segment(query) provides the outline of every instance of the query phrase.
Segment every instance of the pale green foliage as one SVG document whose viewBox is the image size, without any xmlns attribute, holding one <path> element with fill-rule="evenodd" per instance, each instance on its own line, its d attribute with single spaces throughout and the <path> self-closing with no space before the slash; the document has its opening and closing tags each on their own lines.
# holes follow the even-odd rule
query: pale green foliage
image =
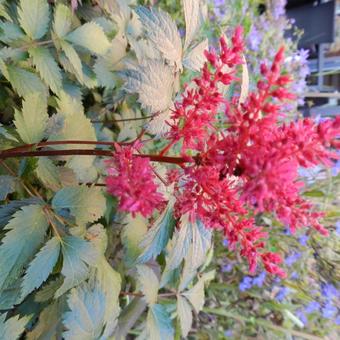
<svg viewBox="0 0 340 340">
<path fill-rule="evenodd" d="M 138 93 L 140 102 L 143 107 L 153 113 L 166 110 L 171 105 L 174 79 L 173 70 L 162 61 L 147 60 L 135 70 L 130 70 L 126 72 L 127 82 L 125 86 L 127 92 Z"/>
<path fill-rule="evenodd" d="M 23 317 L 21 318 L 17 315 L 6 320 L 6 314 L 2 314 L 1 316 L 0 314 L 0 332 L 2 339 L 6 340 L 7 339 L 15 340 L 19 338 L 22 333 L 24 332 L 26 324 L 27 324 L 30 318 L 28 317 Z"/>
<path fill-rule="evenodd" d="M 47 32 L 50 18 L 49 17 L 50 15 L 49 6 L 46 0 L 20 0 L 20 5 L 18 11 L 19 17 L 19 21 L 22 27 L 28 36 L 32 39 L 39 39 L 43 37 Z"/>
<path fill-rule="evenodd" d="M 190 305 L 186 298 L 180 295 L 179 295 L 177 299 L 177 314 L 180 321 L 181 330 L 182 332 L 182 336 L 185 337 L 187 336 L 191 328 L 193 319 L 192 314 L 192 310 Z"/>
<path fill-rule="evenodd" d="M 148 313 L 147 318 L 147 329 L 148 339 L 153 340 L 157 340 L 161 339 L 164 340 L 168 340 L 173 339 L 173 335 L 174 331 L 172 327 L 172 323 L 169 315 L 164 306 L 158 304 L 154 304 L 156 305 L 151 306 Z"/>
<path fill-rule="evenodd" d="M 145 299 L 149 305 L 152 305 L 156 303 L 157 299 L 157 295 L 159 287 L 159 281 L 156 275 L 153 270 L 149 267 L 145 265 L 137 265 L 138 280 L 141 286 L 141 291 L 143 292 Z"/>
<path fill-rule="evenodd" d="M 100 189 L 94 187 L 90 188 L 85 186 L 80 186 L 76 187 L 72 187 L 64 188 L 57 192 L 53 199 L 52 203 L 53 207 L 57 210 L 68 209 L 75 218 L 78 224 L 82 225 L 89 222 L 93 222 L 99 219 L 104 214 L 106 207 L 106 202 Z"/>
<path fill-rule="evenodd" d="M 0 178 L 0 201 L 5 200 L 8 194 L 13 192 L 15 191 L 15 187 L 16 181 L 15 177 L 6 175 L 1 175 Z"/>
<path fill-rule="evenodd" d="M 13 215 L 13 217 L 5 227 L 4 230 L 7 231 L 3 239 L 0 248 L 0 292 L 14 282 L 15 282 L 20 274 L 23 267 L 35 253 L 43 241 L 48 224 L 42 207 L 38 205 L 31 205 L 23 207 Z"/>
<path fill-rule="evenodd" d="M 95 265 L 98 255 L 96 250 L 92 244 L 80 238 L 73 236 L 65 236 L 62 240 L 62 244 L 63 266 L 61 272 L 64 277 L 64 281 L 62 285 L 56 292 L 55 297 L 59 297 L 71 288 L 72 288 L 86 280 L 89 276 L 90 270 L 89 265 Z"/>
<path fill-rule="evenodd" d="M 70 32 L 72 23 L 72 13 L 69 7 L 68 7 L 63 4 L 57 4 L 55 10 L 53 26 L 54 31 L 58 37 L 62 38 Z"/>
<path fill-rule="evenodd" d="M 22 295 L 25 296 L 27 295 L 36 288 L 40 287 L 41 284 L 47 279 L 49 275 L 52 271 L 58 259 L 60 250 L 60 244 L 61 240 L 56 237 L 53 237 L 40 249 L 26 271 L 23 282 L 22 287 Z"/>
<path fill-rule="evenodd" d="M 46 157 L 44 158 L 39 158 L 36 170 L 37 177 L 39 178 L 46 187 L 56 191 L 61 188 L 60 174 L 59 176 L 58 168 L 54 165 L 53 161 Z"/>
<path fill-rule="evenodd" d="M 38 94 L 32 94 L 26 96 L 23 102 L 22 112 L 17 111 L 15 114 L 15 120 L 14 122 L 18 132 L 22 140 L 27 143 L 35 143 L 39 142 L 43 139 L 46 127 L 47 127 L 48 114 L 47 113 L 47 104 L 45 100 Z"/>
<path fill-rule="evenodd" d="M 82 47 L 86 48 L 90 51 L 97 54 L 102 55 L 107 51 L 110 46 L 109 42 L 102 28 L 94 22 L 90 22 L 83 25 L 67 35 L 65 38 L 67 40 Z"/>
<path fill-rule="evenodd" d="M 175 23 L 169 15 L 165 12 L 161 10 L 152 9 L 150 10 L 144 7 L 139 7 L 136 11 L 141 21 L 147 32 L 147 36 L 154 45 L 154 47 L 160 51 L 163 54 L 164 58 L 168 60 L 173 64 L 177 65 L 177 67 L 181 68 L 182 51 L 182 45 L 180 36 Z"/>
<path fill-rule="evenodd" d="M 29 49 L 29 53 L 32 57 L 33 63 L 36 67 L 41 77 L 50 88 L 54 92 L 58 93 L 62 86 L 62 78 L 61 71 L 59 67 L 51 53 L 48 48 L 41 47 L 38 47 Z"/>
<path fill-rule="evenodd" d="M 183 65 L 187 68 L 193 71 L 199 71 L 203 67 L 205 60 L 204 51 L 208 49 L 208 40 L 206 39 L 201 42 L 192 48 L 185 56 L 183 60 Z"/>
</svg>

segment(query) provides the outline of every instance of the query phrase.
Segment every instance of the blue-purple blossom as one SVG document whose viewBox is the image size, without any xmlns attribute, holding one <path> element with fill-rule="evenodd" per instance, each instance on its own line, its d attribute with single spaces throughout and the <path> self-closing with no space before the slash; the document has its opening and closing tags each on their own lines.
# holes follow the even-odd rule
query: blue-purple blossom
<svg viewBox="0 0 340 340">
<path fill-rule="evenodd" d="M 275 20 L 276 20 L 285 15 L 285 8 L 287 0 L 274 0 L 273 3 L 272 14 Z"/>
<path fill-rule="evenodd" d="M 336 325 L 340 326 L 340 314 L 338 314 L 334 321 Z"/>
<path fill-rule="evenodd" d="M 252 278 L 248 276 L 245 276 L 239 285 L 240 292 L 241 291 L 245 291 L 251 288 L 252 286 Z"/>
<path fill-rule="evenodd" d="M 290 291 L 291 290 L 287 287 L 281 287 L 278 293 L 275 297 L 275 298 L 278 302 L 282 302 L 289 293 Z"/>
<path fill-rule="evenodd" d="M 333 316 L 337 313 L 337 309 L 331 302 L 327 302 L 324 307 L 323 307 L 321 311 L 322 311 L 322 316 L 325 318 L 329 319 L 333 318 Z"/>
<path fill-rule="evenodd" d="M 226 330 L 224 333 L 224 336 L 227 337 L 232 337 L 233 335 L 233 334 L 232 330 L 228 329 L 230 330 Z"/>
<path fill-rule="evenodd" d="M 331 170 L 332 176 L 337 176 L 340 172 L 340 160 L 338 160 L 332 168 Z"/>
<path fill-rule="evenodd" d="M 258 51 L 263 37 L 263 34 L 257 29 L 255 25 L 253 25 L 251 30 L 249 34 L 247 39 L 249 48 L 254 51 Z"/>
<path fill-rule="evenodd" d="M 339 294 L 338 290 L 337 290 L 333 284 L 332 284 L 326 283 L 328 284 L 323 284 L 322 287 L 321 292 L 324 297 L 329 300 L 338 296 Z"/>
<path fill-rule="evenodd" d="M 290 276 L 291 279 L 293 280 L 297 280 L 299 278 L 299 274 L 298 273 L 294 271 Z"/>
<path fill-rule="evenodd" d="M 307 246 L 307 241 L 309 240 L 309 236 L 305 234 L 303 235 L 301 235 L 298 239 L 299 243 L 303 246 Z"/>
<path fill-rule="evenodd" d="M 336 233 L 339 237 L 340 236 L 340 220 L 336 222 Z"/>
<path fill-rule="evenodd" d="M 228 263 L 228 264 L 222 266 L 222 272 L 231 272 L 233 268 L 233 264 L 232 263 Z"/>
<path fill-rule="evenodd" d="M 253 285 L 255 285 L 259 287 L 262 287 L 265 281 L 266 277 L 266 272 L 264 271 L 260 273 L 257 277 L 253 278 Z"/>
<path fill-rule="evenodd" d="M 299 309 L 295 311 L 295 314 L 299 319 L 305 326 L 308 324 L 308 320 L 303 310 L 301 309 Z"/>
<path fill-rule="evenodd" d="M 285 259 L 285 263 L 287 266 L 291 266 L 297 261 L 301 258 L 301 253 L 295 252 L 293 253 Z"/>
<path fill-rule="evenodd" d="M 228 247 L 228 243 L 229 244 L 227 239 L 223 239 L 222 243 L 224 247 Z"/>
<path fill-rule="evenodd" d="M 314 312 L 319 311 L 321 306 L 320 307 L 320 303 L 316 301 L 313 301 L 311 302 L 306 306 L 305 311 L 307 314 L 310 314 Z"/>
</svg>

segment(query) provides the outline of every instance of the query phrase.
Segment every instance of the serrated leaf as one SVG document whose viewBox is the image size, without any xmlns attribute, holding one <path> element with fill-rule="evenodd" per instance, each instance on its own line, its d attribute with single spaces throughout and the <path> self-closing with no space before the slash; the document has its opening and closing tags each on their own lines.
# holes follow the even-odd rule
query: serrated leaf
<svg viewBox="0 0 340 340">
<path fill-rule="evenodd" d="M 50 280 L 40 288 L 37 292 L 34 297 L 34 300 L 39 303 L 43 303 L 48 301 L 54 298 L 54 296 L 58 288 L 62 285 L 63 281 L 63 280 L 62 276 L 58 276 L 55 280 Z"/>
<path fill-rule="evenodd" d="M 7 232 L 2 240 L 2 243 L 0 247 L 0 290 L 4 289 L 17 280 L 23 268 L 36 252 L 43 241 L 48 224 L 42 207 L 38 205 L 30 205 L 23 207 L 13 215 L 13 217 L 4 228 Z"/>
<path fill-rule="evenodd" d="M 181 296 L 182 295 L 178 295 L 177 300 L 177 313 L 180 323 L 182 333 L 182 337 L 186 338 L 188 334 L 191 329 L 192 323 L 193 321 L 192 310 L 190 305 L 186 298 Z"/>
<path fill-rule="evenodd" d="M 167 270 L 175 270 L 179 266 L 189 250 L 190 245 L 192 241 L 192 229 L 191 224 L 189 221 L 188 214 L 181 216 L 180 224 L 180 228 L 174 232 L 173 240 L 174 244 L 169 255 L 167 262 Z"/>
<path fill-rule="evenodd" d="M 54 209 L 58 210 L 65 209 L 69 209 L 70 213 L 75 217 L 78 224 L 84 224 L 88 222 L 94 222 L 104 215 L 106 207 L 106 201 L 101 189 L 94 187 L 80 186 L 75 187 L 70 187 L 64 188 L 57 192 L 52 201 L 52 205 Z"/>
<path fill-rule="evenodd" d="M 104 323 L 105 310 L 106 306 L 105 295 L 96 287 L 92 287 L 88 284 L 82 284 L 81 286 L 71 290 L 67 300 L 70 311 L 65 313 L 63 317 L 63 323 L 67 330 L 63 332 L 63 337 L 65 340 L 96 339 L 100 339 Z"/>
<path fill-rule="evenodd" d="M 61 41 L 60 43 L 63 51 L 64 52 L 66 57 L 72 66 L 73 68 L 72 73 L 74 73 L 79 81 L 82 83 L 84 82 L 84 77 L 82 63 L 80 58 L 78 54 L 71 44 L 65 41 Z"/>
<path fill-rule="evenodd" d="M 60 315 L 65 307 L 64 302 L 59 299 L 52 302 L 43 309 L 39 316 L 39 319 L 34 327 L 34 329 L 26 334 L 26 340 L 48 340 L 57 339 L 59 333 L 60 335 L 60 330 L 62 326 L 61 324 Z"/>
<path fill-rule="evenodd" d="M 61 187 L 61 183 L 60 181 L 58 169 L 54 164 L 52 160 L 46 157 L 40 157 L 38 160 L 38 164 L 36 169 L 35 171 L 38 177 L 46 187 L 51 189 L 55 191 L 59 190 Z"/>
<path fill-rule="evenodd" d="M 202 4 L 200 0 L 183 0 L 184 13 L 185 17 L 186 29 L 186 34 L 184 48 L 186 50 L 197 36 L 200 30 L 203 23 L 203 18 L 201 14 L 202 8 Z"/>
<path fill-rule="evenodd" d="M 87 49 L 93 53 L 100 55 L 104 55 L 110 47 L 110 44 L 102 28 L 97 24 L 93 22 L 89 22 L 79 27 L 75 30 L 67 35 L 65 39 L 70 42 Z"/>
<path fill-rule="evenodd" d="M 145 236 L 140 244 L 140 248 L 144 250 L 138 258 L 138 262 L 144 263 L 148 261 L 153 258 L 156 258 L 166 246 L 173 231 L 175 225 L 175 221 L 173 217 L 173 210 L 169 205 L 158 218 L 154 223 Z"/>
<path fill-rule="evenodd" d="M 208 49 L 208 40 L 206 39 L 197 45 L 185 55 L 183 62 L 184 67 L 185 67 L 193 71 L 200 71 L 204 65 L 206 61 L 205 54 L 204 56 L 204 51 Z"/>
<path fill-rule="evenodd" d="M 23 282 L 22 287 L 22 297 L 26 296 L 30 293 L 36 288 L 40 287 L 42 283 L 46 280 L 52 271 L 58 259 L 60 251 L 60 241 L 57 237 L 53 237 L 40 249 L 26 271 Z"/>
<path fill-rule="evenodd" d="M 110 69 L 108 64 L 104 58 L 103 58 L 98 57 L 96 61 L 93 68 L 97 78 L 100 87 L 101 86 L 110 89 L 114 88 L 116 84 L 116 82 Z"/>
<path fill-rule="evenodd" d="M 29 37 L 35 40 L 43 37 L 47 33 L 50 17 L 50 12 L 48 2 L 45 0 L 20 0 L 19 6 L 18 10 L 19 20 L 21 26 Z"/>
<path fill-rule="evenodd" d="M 7 197 L 7 195 L 15 191 L 16 182 L 16 178 L 12 176 L 4 175 L 0 175 L 0 201 L 5 200 Z"/>
<path fill-rule="evenodd" d="M 58 3 L 55 10 L 53 26 L 54 31 L 59 38 L 63 38 L 65 36 L 70 32 L 72 23 L 72 13 L 69 7 L 63 4 Z"/>
<path fill-rule="evenodd" d="M 136 70 L 127 70 L 124 75 L 124 77 L 127 81 L 124 88 L 128 93 L 137 93 L 139 96 L 139 101 L 143 107 L 153 113 L 163 111 L 169 108 L 172 101 L 172 95 L 174 79 L 173 70 L 172 68 L 166 65 L 162 61 L 156 60 L 147 60 L 146 62 L 138 66 Z"/>
<path fill-rule="evenodd" d="M 124 227 L 122 234 L 122 242 L 124 246 L 124 261 L 127 266 L 131 267 L 135 262 L 138 257 L 141 253 L 141 250 L 139 246 L 140 243 L 147 231 L 148 221 L 143 217 L 138 215 L 133 219 L 131 215 L 127 215 L 125 221 L 126 225 Z"/>
<path fill-rule="evenodd" d="M 145 265 L 138 265 L 137 267 L 138 279 L 138 283 L 140 284 L 140 288 L 143 294 L 146 301 L 149 305 L 151 305 L 156 304 L 159 287 L 159 281 L 156 275 L 153 270 L 149 267 Z"/>
<path fill-rule="evenodd" d="M 11 44 L 14 42 L 20 42 L 24 41 L 26 36 L 19 26 L 14 23 L 7 21 L 3 22 L 0 22 L 0 41 L 1 41 L 6 44 Z"/>
<path fill-rule="evenodd" d="M 61 272 L 64 277 L 64 281 L 61 287 L 57 290 L 55 294 L 55 298 L 60 296 L 70 289 L 78 285 L 82 282 L 88 278 L 90 272 L 89 267 L 91 265 L 95 266 L 98 257 L 98 253 L 92 244 L 78 237 L 72 236 L 64 236 L 62 242 L 63 266 Z"/>
<path fill-rule="evenodd" d="M 138 7 L 136 11 L 146 31 L 147 36 L 157 49 L 163 54 L 164 58 L 168 60 L 173 64 L 175 64 L 181 70 L 182 49 L 182 45 L 180 36 L 176 25 L 168 13 L 164 12 L 164 11 L 153 8 L 149 10 L 145 7 Z"/>
<path fill-rule="evenodd" d="M 33 198 L 29 198 L 21 200 L 16 200 L 12 201 L 5 205 L 1 205 L 0 208 L 0 228 L 3 228 L 9 222 L 12 217 L 12 215 L 24 206 L 31 205 L 37 205 L 43 203 L 40 199 L 36 197 L 31 197 Z"/>
<path fill-rule="evenodd" d="M 25 97 L 23 103 L 22 112 L 15 111 L 15 119 L 14 123 L 17 129 L 17 131 L 23 141 L 28 144 L 40 142 L 43 139 L 48 119 L 47 104 L 43 97 L 42 99 L 40 94 L 30 94 Z"/>
<path fill-rule="evenodd" d="M 170 340 L 174 338 L 174 331 L 171 320 L 170 316 L 166 310 L 165 307 L 159 304 L 154 305 L 150 306 L 147 317 L 147 332 L 149 340 L 160 340 L 158 339 L 166 340 Z"/>
<path fill-rule="evenodd" d="M 49 86 L 53 92 L 58 93 L 62 86 L 62 76 L 61 71 L 57 63 L 52 55 L 48 49 L 43 47 L 36 47 L 28 50 L 29 53 L 33 59 L 33 63 L 37 69 L 41 77 L 45 82 Z"/>
<path fill-rule="evenodd" d="M 18 339 L 23 332 L 24 332 L 26 324 L 29 322 L 30 318 L 29 316 L 26 316 L 19 319 L 19 315 L 14 316 L 6 320 L 6 314 L 1 314 L 0 317 L 0 330 L 1 338 L 5 340 L 14 340 Z"/>
<path fill-rule="evenodd" d="M 194 308 L 197 314 L 198 313 L 199 313 L 203 308 L 205 300 L 204 287 L 204 281 L 200 279 L 192 288 L 184 293 L 183 294 L 190 302 Z"/>
<path fill-rule="evenodd" d="M 7 75 L 3 73 L 10 82 L 13 87 L 18 93 L 20 96 L 24 97 L 30 94 L 34 93 L 39 92 L 41 97 L 46 96 L 47 92 L 46 87 L 37 75 L 31 72 L 13 65 L 8 65 L 6 68 Z"/>
</svg>

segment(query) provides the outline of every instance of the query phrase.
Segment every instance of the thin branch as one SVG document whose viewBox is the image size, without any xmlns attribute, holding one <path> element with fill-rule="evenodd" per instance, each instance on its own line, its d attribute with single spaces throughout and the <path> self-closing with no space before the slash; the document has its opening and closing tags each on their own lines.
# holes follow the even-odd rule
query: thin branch
<svg viewBox="0 0 340 340">
<path fill-rule="evenodd" d="M 108 150 L 88 149 L 69 149 L 67 150 L 46 150 L 24 151 L 19 151 L 5 150 L 0 152 L 0 159 L 4 159 L 22 157 L 27 157 L 58 156 L 63 156 L 86 155 L 112 157 L 113 152 Z M 175 164 L 181 164 L 186 163 L 189 161 L 182 157 L 173 157 L 156 155 L 142 154 L 141 155 L 135 154 L 135 157 L 149 158 L 150 161 L 157 162 Z"/>
<path fill-rule="evenodd" d="M 91 120 L 91 123 L 98 123 L 115 122 L 113 123 L 120 122 L 137 121 L 150 119 L 154 117 L 153 115 L 149 115 L 151 116 L 146 116 L 137 118 L 133 118 L 119 119 L 111 118 L 113 119 L 103 120 Z"/>
</svg>

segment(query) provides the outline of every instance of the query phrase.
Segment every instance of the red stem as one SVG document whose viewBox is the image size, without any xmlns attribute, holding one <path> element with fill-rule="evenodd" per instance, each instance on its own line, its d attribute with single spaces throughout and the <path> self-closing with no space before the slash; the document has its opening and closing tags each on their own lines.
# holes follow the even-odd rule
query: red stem
<svg viewBox="0 0 340 340">
<path fill-rule="evenodd" d="M 88 149 L 82 149 L 60 150 L 45 150 L 25 151 L 21 151 L 17 149 L 10 149 L 8 150 L 0 151 L 0 159 L 14 158 L 19 157 L 32 157 L 39 156 L 37 157 L 46 156 L 64 156 L 83 155 L 102 156 L 111 157 L 113 154 L 113 152 L 108 150 Z M 157 155 L 139 154 L 135 154 L 136 157 L 150 158 L 150 161 L 157 162 L 176 164 L 180 165 L 189 161 L 181 157 L 170 157 Z M 89 144 L 87 142 L 82 144 Z"/>
</svg>

